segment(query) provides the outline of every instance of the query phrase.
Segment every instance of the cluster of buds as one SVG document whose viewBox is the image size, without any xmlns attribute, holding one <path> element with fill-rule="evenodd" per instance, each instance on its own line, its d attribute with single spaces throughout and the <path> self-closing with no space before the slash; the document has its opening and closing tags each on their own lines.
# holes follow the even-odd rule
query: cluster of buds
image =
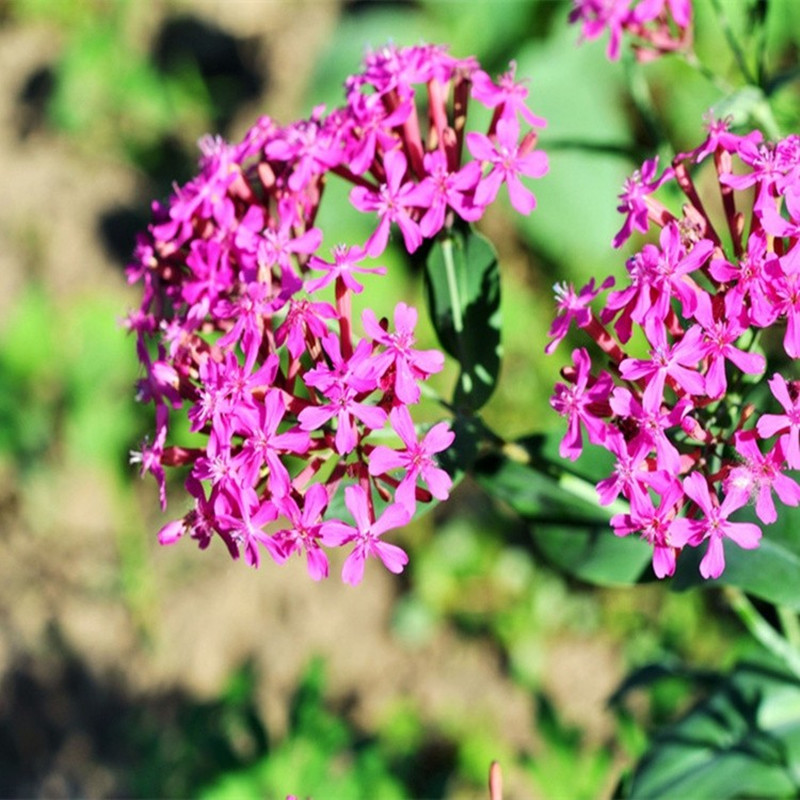
<svg viewBox="0 0 800 800">
<path fill-rule="evenodd" d="M 717 578 L 725 567 L 723 540 L 728 539 L 743 548 L 756 548 L 762 531 L 758 523 L 731 520 L 729 515 L 752 501 L 759 523 L 772 524 L 778 516 L 773 494 L 789 507 L 800 504 L 800 485 L 786 472 L 800 468 L 800 382 L 793 380 L 800 344 L 800 138 L 794 134 L 778 142 L 766 142 L 758 130 L 741 137 L 730 132 L 726 121 L 711 121 L 707 139 L 695 150 L 677 156 L 670 167 L 659 174 L 657 161 L 649 161 L 626 183 L 619 208 L 626 219 L 613 244 L 620 247 L 636 229 L 645 234 L 653 224 L 661 228 L 658 244 L 647 244 L 627 261 L 628 284 L 608 294 L 598 315 L 590 306 L 614 281 L 577 290 L 565 285 L 556 287 L 558 308 L 548 352 L 565 336 L 573 322 L 597 343 L 598 361 L 584 347 L 573 350 L 573 365 L 561 372 L 566 382 L 557 385 L 551 404 L 569 422 L 560 455 L 575 460 L 582 452 L 583 430 L 591 443 L 602 446 L 617 457 L 612 474 L 596 486 L 601 504 L 610 504 L 622 494 L 631 508 L 610 521 L 617 536 L 638 533 L 653 546 L 653 567 L 658 578 L 673 574 L 681 549 L 708 545 L 699 567 L 704 578 Z M 720 193 L 713 206 L 702 201 L 692 174 L 711 170 Z M 687 199 L 677 215 L 658 199 L 659 186 L 674 183 Z"/>
<path fill-rule="evenodd" d="M 611 61 L 619 58 L 623 37 L 630 38 L 636 57 L 639 61 L 647 61 L 667 53 L 685 49 L 691 44 L 692 30 L 692 11 L 691 0 L 573 0 L 573 7 L 569 16 L 570 23 L 581 23 L 581 40 L 595 40 L 608 31 L 609 37 L 606 54 Z"/>
<path fill-rule="evenodd" d="M 162 508 L 166 508 L 166 467 L 184 467 L 192 509 L 160 530 L 162 544 L 187 535 L 204 548 L 218 535 L 233 556 L 257 567 L 263 550 L 279 564 L 295 553 L 306 555 L 309 574 L 317 580 L 328 575 L 327 547 L 353 545 L 342 572 L 345 582 L 360 582 L 367 556 L 377 556 L 393 572 L 401 572 L 408 558 L 401 548 L 380 539 L 384 533 L 408 523 L 418 504 L 447 498 L 452 482 L 435 458 L 454 441 L 449 425 L 441 422 L 420 435 L 409 411 L 420 401 L 422 383 L 444 366 L 441 352 L 415 349 L 416 310 L 398 302 L 391 322 L 366 309 L 358 332 L 352 309 L 352 295 L 362 291 L 359 274 L 386 274 L 377 264 L 395 225 L 409 254 L 453 224 L 455 217 L 476 221 L 505 184 L 513 207 L 528 214 L 536 201 L 519 176 L 538 177 L 547 171 L 546 155 L 535 149 L 535 128 L 545 124 L 524 105 L 528 89 L 515 81 L 513 68 L 496 83 L 471 59 L 457 60 L 438 46 L 389 47 L 368 55 L 362 72 L 346 81 L 346 104 L 328 113 L 318 107 L 309 119 L 283 126 L 261 117 L 237 145 L 209 137 L 201 141 L 200 174 L 153 208 L 153 221 L 139 237 L 127 278 L 143 286 L 142 306 L 126 318 L 144 371 L 138 398 L 155 405 L 155 432 L 131 458 L 159 482 Z M 351 183 L 350 203 L 377 221 L 364 243 L 332 242 L 315 223 L 327 182 L 335 176 Z M 486 133 L 465 130 L 469 101 L 481 103 L 493 112 Z M 330 505 L 340 492 L 355 525 L 337 518 Z M 184 442 L 173 442 L 176 416 L 184 421 Z"/>
</svg>

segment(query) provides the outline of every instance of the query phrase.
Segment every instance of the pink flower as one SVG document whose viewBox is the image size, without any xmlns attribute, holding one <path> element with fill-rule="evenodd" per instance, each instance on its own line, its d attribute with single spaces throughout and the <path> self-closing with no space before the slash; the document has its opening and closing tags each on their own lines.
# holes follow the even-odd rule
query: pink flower
<svg viewBox="0 0 800 800">
<path fill-rule="evenodd" d="M 490 165 L 490 171 L 480 182 L 475 192 L 475 203 L 484 207 L 494 201 L 503 182 L 507 185 L 512 206 L 520 213 L 527 215 L 534 209 L 536 201 L 532 192 L 523 186 L 519 176 L 538 178 L 546 174 L 548 170 L 548 160 L 546 154 L 539 150 L 529 151 L 518 144 L 519 132 L 519 124 L 516 118 L 498 120 L 495 141 L 483 134 L 476 132 L 468 133 L 466 139 L 469 150 L 476 159 Z"/>
<path fill-rule="evenodd" d="M 515 82 L 516 63 L 512 61 L 507 72 L 500 76 L 498 83 L 493 82 L 486 72 L 479 70 L 472 75 L 472 97 L 481 102 L 489 108 L 500 108 L 502 118 L 515 118 L 517 113 L 530 125 L 534 127 L 546 127 L 546 120 L 532 113 L 525 103 L 528 94 L 528 90 L 524 83 Z"/>
<path fill-rule="evenodd" d="M 332 265 L 316 256 L 312 256 L 308 264 L 309 268 L 327 272 L 323 277 L 313 279 L 306 282 L 306 288 L 309 293 L 316 291 L 326 286 L 333 281 L 340 279 L 346 288 L 358 294 L 363 290 L 363 286 L 353 276 L 353 272 L 386 275 L 386 267 L 380 266 L 372 268 L 358 265 L 366 256 L 365 250 L 357 246 L 349 247 L 345 245 L 337 245 L 333 250 L 334 261 Z"/>
<path fill-rule="evenodd" d="M 648 232 L 650 205 L 648 199 L 658 188 L 673 177 L 673 170 L 669 168 L 657 178 L 658 166 L 658 157 L 643 163 L 640 169 L 634 172 L 632 176 L 625 181 L 622 192 L 619 196 L 621 203 L 616 209 L 620 212 L 626 214 L 625 222 L 612 241 L 612 247 L 619 248 L 630 237 L 634 229 L 644 233 Z"/>
<path fill-rule="evenodd" d="M 414 332 L 417 320 L 417 311 L 403 302 L 396 304 L 394 315 L 395 332 L 390 334 L 379 324 L 375 314 L 370 308 L 363 312 L 362 319 L 365 331 L 375 342 L 384 345 L 385 350 L 373 357 L 372 363 L 377 377 L 382 376 L 392 368 L 393 376 L 392 381 L 397 398 L 404 403 L 418 403 L 420 396 L 420 391 L 417 381 L 441 370 L 444 365 L 443 355 L 437 350 L 416 350 L 411 346 L 415 343 Z"/>
<path fill-rule="evenodd" d="M 432 195 L 431 189 L 422 189 L 411 181 L 403 183 L 407 169 L 407 159 L 400 150 L 394 150 L 385 154 L 384 161 L 386 180 L 376 191 L 360 185 L 353 188 L 350 194 L 350 200 L 354 207 L 363 212 L 377 212 L 380 221 L 378 227 L 369 238 L 366 244 L 366 252 L 373 257 L 377 257 L 384 251 L 387 245 L 391 223 L 396 222 L 400 228 L 406 248 L 411 254 L 422 244 L 422 235 L 417 222 L 412 218 L 410 210 L 415 207 L 424 208 L 430 203 Z"/>
<path fill-rule="evenodd" d="M 569 15 L 569 22 L 574 23 L 580 21 L 582 25 L 581 34 L 582 39 L 593 40 L 602 35 L 607 27 L 610 37 L 606 52 L 607 57 L 611 60 L 618 60 L 620 53 L 620 46 L 623 32 L 631 18 L 631 0 L 573 0 L 573 8 Z"/>
<path fill-rule="evenodd" d="M 772 496 L 772 489 L 786 506 L 797 506 L 800 502 L 800 485 L 781 471 L 785 468 L 785 457 L 780 441 L 765 456 L 758 447 L 756 431 L 739 431 L 735 437 L 735 445 L 738 453 L 745 459 L 744 463 L 732 469 L 725 482 L 725 487 L 728 494 L 740 493 L 746 502 L 755 497 L 756 514 L 763 523 L 768 524 L 775 522 L 778 516 Z"/>
<path fill-rule="evenodd" d="M 328 331 L 326 320 L 337 319 L 337 311 L 328 303 L 320 302 L 316 303 L 304 298 L 292 299 L 286 319 L 278 328 L 275 333 L 276 345 L 283 345 L 286 341 L 290 355 L 294 358 L 298 358 L 306 348 L 307 342 L 321 339 L 327 335 Z"/>
<path fill-rule="evenodd" d="M 276 510 L 291 523 L 291 528 L 278 530 L 274 535 L 274 541 L 287 558 L 296 552 L 306 551 L 308 573 L 313 580 L 318 581 L 327 577 L 329 568 L 327 556 L 320 546 L 323 524 L 320 519 L 328 503 L 328 494 L 323 484 L 313 484 L 306 493 L 301 508 L 289 494 L 274 500 Z"/>
<path fill-rule="evenodd" d="M 683 492 L 679 483 L 673 480 L 665 486 L 662 497 L 657 507 L 648 492 L 634 492 L 631 497 L 631 509 L 629 513 L 615 515 L 610 522 L 616 536 L 623 536 L 638 532 L 653 548 L 653 569 L 658 579 L 674 574 L 676 563 L 676 554 L 680 545 L 676 533 L 678 522 L 676 514 L 683 501 Z"/>
<path fill-rule="evenodd" d="M 560 445 L 559 452 L 561 456 L 575 461 L 580 455 L 583 447 L 581 424 L 586 428 L 590 441 L 597 444 L 606 441 L 606 424 L 598 413 L 609 413 L 608 401 L 613 385 L 613 381 L 610 375 L 604 372 L 596 379 L 590 374 L 591 362 L 588 352 L 583 348 L 574 350 L 572 355 L 576 370 L 572 385 L 557 383 L 554 396 L 550 400 L 551 406 L 560 414 L 568 418 L 568 430 Z"/>
<path fill-rule="evenodd" d="M 610 276 L 596 289 L 594 277 L 577 294 L 573 285 L 565 283 L 555 284 L 554 289 L 556 300 L 556 315 L 548 334 L 552 338 L 545 348 L 545 354 L 552 354 L 559 342 L 563 340 L 569 331 L 570 324 L 574 321 L 579 328 L 587 327 L 593 318 L 589 305 L 600 293 L 614 284 L 614 278 Z"/>
<path fill-rule="evenodd" d="M 284 397 L 280 390 L 272 389 L 265 393 L 264 401 L 253 410 L 247 409 L 240 414 L 241 430 L 244 440 L 239 458 L 241 464 L 240 471 L 243 481 L 250 485 L 256 484 L 263 466 L 267 466 L 269 471 L 267 484 L 272 498 L 283 497 L 290 492 L 290 475 L 280 456 L 286 454 L 298 456 L 306 453 L 311 445 L 308 433 L 295 429 L 278 432 L 286 410 Z"/>
<path fill-rule="evenodd" d="M 345 504 L 353 517 L 356 527 L 334 520 L 324 523 L 320 531 L 323 543 L 327 546 L 342 546 L 349 543 L 355 543 L 354 549 L 346 559 L 342 571 L 342 580 L 352 585 L 357 585 L 362 580 L 366 558 L 373 556 L 379 557 L 388 570 L 396 574 L 402 571 L 408 560 L 406 553 L 398 546 L 383 541 L 379 538 L 387 531 L 406 525 L 410 518 L 408 510 L 401 504 L 389 505 L 380 517 L 374 521 L 366 491 L 359 485 L 345 487 Z"/>
<path fill-rule="evenodd" d="M 764 357 L 758 353 L 749 353 L 733 345 L 745 330 L 745 326 L 735 315 L 734 310 L 736 306 L 735 302 L 728 302 L 732 297 L 727 295 L 724 309 L 720 313 L 719 318 L 715 318 L 710 300 L 703 294 L 698 296 L 698 303 L 695 314 L 704 331 L 704 354 L 709 360 L 708 370 L 705 378 L 706 392 L 710 398 L 721 398 L 727 390 L 727 381 L 725 371 L 725 360 L 730 360 L 741 372 L 749 374 L 759 374 L 764 371 L 766 364 Z"/>
<path fill-rule="evenodd" d="M 786 460 L 791 469 L 800 469 L 800 400 L 795 382 L 790 385 L 782 375 L 776 373 L 768 382 L 773 395 L 777 399 L 784 409 L 785 414 L 763 414 L 759 419 L 757 425 L 758 435 L 762 438 L 767 438 L 780 433 L 780 442 L 786 454 Z"/>
<path fill-rule="evenodd" d="M 744 522 L 732 522 L 727 519 L 730 514 L 742 506 L 747 500 L 739 493 L 728 494 L 720 505 L 715 494 L 712 499 L 706 477 L 698 472 L 693 472 L 682 482 L 686 495 L 694 501 L 702 515 L 699 519 L 680 518 L 673 527 L 673 541 L 681 547 L 687 543 L 697 547 L 703 541 L 708 541 L 708 548 L 700 564 L 700 573 L 705 578 L 718 578 L 724 570 L 725 564 L 723 544 L 723 537 L 728 538 L 744 549 L 753 549 L 757 547 L 762 534 L 757 524 Z"/>
<path fill-rule="evenodd" d="M 239 514 L 219 514 L 217 518 L 220 529 L 228 534 L 236 546 L 244 548 L 245 563 L 258 568 L 260 561 L 259 543 L 265 547 L 276 562 L 282 563 L 286 557 L 273 536 L 263 531 L 263 526 L 277 518 L 277 510 L 272 502 L 265 500 L 259 500 L 251 489 L 236 500 L 239 507 Z"/>
<path fill-rule="evenodd" d="M 679 341 L 671 345 L 667 342 L 666 329 L 662 326 L 655 326 L 649 331 L 652 347 L 650 359 L 624 359 L 619 366 L 621 376 L 630 381 L 648 378 L 643 397 L 643 405 L 650 409 L 657 408 L 661 405 L 666 378 L 671 378 L 674 386 L 682 394 L 699 395 L 704 394 L 705 380 L 697 370 L 704 355 L 702 327 L 696 325 L 692 326 Z"/>
<path fill-rule="evenodd" d="M 457 172 L 449 171 L 446 156 L 440 149 L 424 154 L 423 162 L 427 175 L 418 186 L 430 196 L 425 213 L 420 221 L 420 230 L 425 238 L 431 238 L 444 227 L 447 209 L 451 208 L 465 221 L 475 221 L 483 215 L 484 207 L 474 203 L 474 191 L 481 177 L 481 170 L 479 162 L 470 162 Z"/>
<path fill-rule="evenodd" d="M 452 484 L 450 476 L 435 464 L 434 455 L 447 449 L 454 442 L 455 435 L 444 422 L 434 425 L 425 435 L 422 440 L 418 442 L 413 422 L 406 406 L 397 406 L 390 413 L 390 422 L 405 446 L 405 451 L 398 451 L 382 445 L 375 447 L 369 457 L 369 475 L 381 476 L 395 469 L 403 469 L 405 474 L 397 488 L 395 499 L 402 504 L 412 516 L 416 508 L 416 490 L 417 480 L 420 476 L 433 496 L 439 500 L 447 500 Z"/>
<path fill-rule="evenodd" d="M 647 462 L 647 457 L 651 450 L 651 444 L 641 436 L 634 442 L 629 444 L 619 432 L 613 430 L 607 435 L 606 446 L 617 458 L 612 474 L 607 478 L 599 482 L 596 486 L 600 505 L 610 505 L 621 494 L 630 500 L 634 493 L 641 493 L 650 474 Z"/>
</svg>

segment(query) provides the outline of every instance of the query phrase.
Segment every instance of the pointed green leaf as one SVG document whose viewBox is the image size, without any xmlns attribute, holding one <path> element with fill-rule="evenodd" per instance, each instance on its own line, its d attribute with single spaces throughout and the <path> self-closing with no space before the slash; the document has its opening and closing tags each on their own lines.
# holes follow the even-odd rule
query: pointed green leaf
<svg viewBox="0 0 800 800">
<path fill-rule="evenodd" d="M 566 473 L 552 454 L 557 448 L 558 436 L 550 434 L 521 440 L 506 448 L 506 452 L 479 459 L 474 468 L 475 478 L 491 496 L 506 503 L 518 514 L 531 523 L 529 529 L 536 550 L 556 567 L 582 580 L 601 585 L 615 585 L 636 583 L 645 571 L 652 555 L 650 546 L 636 538 L 617 538 L 608 524 L 613 511 L 599 506 L 593 484 L 608 473 L 607 454 L 601 450 L 586 453 L 574 466 L 575 472 Z"/>
</svg>

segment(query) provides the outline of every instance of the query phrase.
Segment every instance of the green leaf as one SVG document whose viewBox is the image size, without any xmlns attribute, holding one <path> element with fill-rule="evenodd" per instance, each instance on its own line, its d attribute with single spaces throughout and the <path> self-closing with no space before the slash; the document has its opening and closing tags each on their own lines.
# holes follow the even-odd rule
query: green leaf
<svg viewBox="0 0 800 800">
<path fill-rule="evenodd" d="M 714 692 L 679 721 L 658 735 L 634 772 L 628 795 L 632 798 L 682 798 L 785 797 L 797 797 L 800 789 L 800 683 L 794 677 L 756 665 L 740 665 L 718 686 Z"/>
<path fill-rule="evenodd" d="M 494 390 L 500 368 L 501 349 L 500 334 L 500 280 L 497 256 L 489 241 L 466 226 L 459 226 L 440 235 L 432 246 L 425 263 L 428 304 L 436 333 L 444 350 L 458 361 L 461 369 L 454 394 L 454 404 L 475 411 L 485 404 Z"/>
<path fill-rule="evenodd" d="M 726 585 L 737 587 L 750 594 L 773 603 L 800 610 L 800 508 L 791 508 L 778 504 L 778 519 L 773 525 L 764 525 L 758 520 L 752 507 L 744 508 L 736 515 L 735 520 L 754 522 L 762 528 L 763 536 L 758 548 L 754 550 L 743 550 L 730 540 L 724 542 L 726 567 L 720 578 L 715 580 L 704 580 L 698 570 L 699 562 L 705 552 L 705 545 L 691 550 L 684 550 L 679 559 L 672 587 L 680 591 L 700 585 L 708 588 Z"/>
<path fill-rule="evenodd" d="M 651 559 L 651 548 L 636 537 L 619 538 L 614 536 L 609 524 L 611 510 L 601 507 L 596 499 L 594 483 L 608 474 L 607 453 L 601 450 L 589 451 L 574 464 L 575 472 L 566 472 L 551 454 L 557 447 L 558 436 L 551 434 L 521 440 L 506 448 L 506 452 L 479 459 L 474 468 L 475 478 L 491 496 L 506 503 L 522 517 L 531 523 L 529 530 L 535 548 L 556 567 L 582 580 L 601 585 L 635 584 L 641 577 Z"/>
</svg>

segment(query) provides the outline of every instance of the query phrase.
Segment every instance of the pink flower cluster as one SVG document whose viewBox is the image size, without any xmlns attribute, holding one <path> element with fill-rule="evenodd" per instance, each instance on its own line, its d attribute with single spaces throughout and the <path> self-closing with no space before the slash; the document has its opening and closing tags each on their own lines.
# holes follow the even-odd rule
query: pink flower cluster
<svg viewBox="0 0 800 800">
<path fill-rule="evenodd" d="M 639 61 L 651 60 L 663 54 L 686 48 L 691 44 L 692 20 L 692 0 L 616 0 L 573 0 L 573 7 L 569 16 L 570 23 L 581 23 L 581 40 L 595 40 L 608 31 L 609 37 L 606 54 L 610 60 L 619 59 L 623 37 L 632 37 L 632 46 Z"/>
<path fill-rule="evenodd" d="M 360 582 L 367 556 L 378 556 L 393 573 L 403 570 L 407 554 L 380 536 L 410 521 L 418 503 L 447 498 L 452 480 L 435 460 L 454 440 L 448 425 L 440 422 L 420 437 L 409 410 L 420 401 L 420 384 L 444 367 L 441 352 L 415 348 L 416 310 L 398 302 L 391 322 L 368 310 L 361 317 L 361 335 L 353 324 L 352 295 L 363 290 L 359 275 L 386 273 L 371 261 L 382 254 L 395 227 L 409 253 L 453 223 L 455 217 L 476 221 L 505 184 L 514 207 L 527 214 L 536 201 L 520 177 L 539 177 L 547 171 L 546 155 L 535 149 L 536 133 L 519 127 L 545 124 L 525 107 L 527 88 L 514 80 L 514 68 L 495 82 L 471 59 L 457 60 L 438 46 L 388 47 L 368 55 L 362 72 L 346 81 L 346 104 L 326 114 L 318 107 L 310 118 L 284 126 L 261 117 L 237 145 L 210 136 L 201 141 L 200 175 L 174 190 L 167 203 L 153 203 L 153 221 L 139 237 L 127 277 L 143 286 L 143 304 L 127 318 L 143 369 L 138 398 L 155 405 L 155 433 L 131 458 L 159 482 L 162 507 L 166 507 L 166 467 L 188 468 L 185 486 L 194 503 L 189 513 L 162 528 L 159 541 L 170 544 L 186 534 L 204 548 L 218 535 L 232 554 L 257 567 L 263 549 L 279 564 L 295 553 L 305 554 L 312 579 L 328 575 L 327 547 L 353 546 L 342 570 L 345 582 Z M 350 203 L 377 223 L 366 241 L 359 244 L 329 241 L 315 224 L 328 181 L 336 176 L 351 183 Z M 468 102 L 478 102 L 493 111 L 487 133 L 465 131 Z M 331 504 L 339 491 L 355 525 L 336 519 Z M 170 443 L 177 417 L 184 443 Z M 463 164 L 464 145 L 473 158 Z"/>
<path fill-rule="evenodd" d="M 573 322 L 598 345 L 595 357 L 585 348 L 576 348 L 550 403 L 569 422 L 560 455 L 575 460 L 582 453 L 583 437 L 611 452 L 617 459 L 611 475 L 596 486 L 601 504 L 610 504 L 621 495 L 630 502 L 630 511 L 615 515 L 610 523 L 618 536 L 638 533 L 653 546 L 653 568 L 658 578 L 673 574 L 681 549 L 707 545 L 699 569 L 705 578 L 718 578 L 725 566 L 723 543 L 726 538 L 743 548 L 756 548 L 762 535 L 758 523 L 730 520 L 731 513 L 754 501 L 757 518 L 766 525 L 778 519 L 774 496 L 789 507 L 800 504 L 800 486 L 787 472 L 800 468 L 800 382 L 792 379 L 800 345 L 800 135 L 768 143 L 757 130 L 741 137 L 730 132 L 726 121 L 712 121 L 705 141 L 695 150 L 677 156 L 670 167 L 659 174 L 657 161 L 649 161 L 625 184 L 620 207 L 626 219 L 613 244 L 620 247 L 635 229 L 645 234 L 652 223 L 661 228 L 658 244 L 647 244 L 627 261 L 628 282 L 605 297 L 598 315 L 590 306 L 614 281 L 596 287 L 593 281 L 579 292 L 567 285 L 557 287 L 558 315 L 552 327 L 548 353 L 566 336 Z M 686 198 L 680 213 L 674 213 L 655 196 L 659 187 L 668 182 L 676 184 Z M 705 184 L 714 176 L 719 197 L 702 200 L 692 175 L 702 170 Z M 767 393 L 763 377 L 769 371 Z"/>
</svg>

